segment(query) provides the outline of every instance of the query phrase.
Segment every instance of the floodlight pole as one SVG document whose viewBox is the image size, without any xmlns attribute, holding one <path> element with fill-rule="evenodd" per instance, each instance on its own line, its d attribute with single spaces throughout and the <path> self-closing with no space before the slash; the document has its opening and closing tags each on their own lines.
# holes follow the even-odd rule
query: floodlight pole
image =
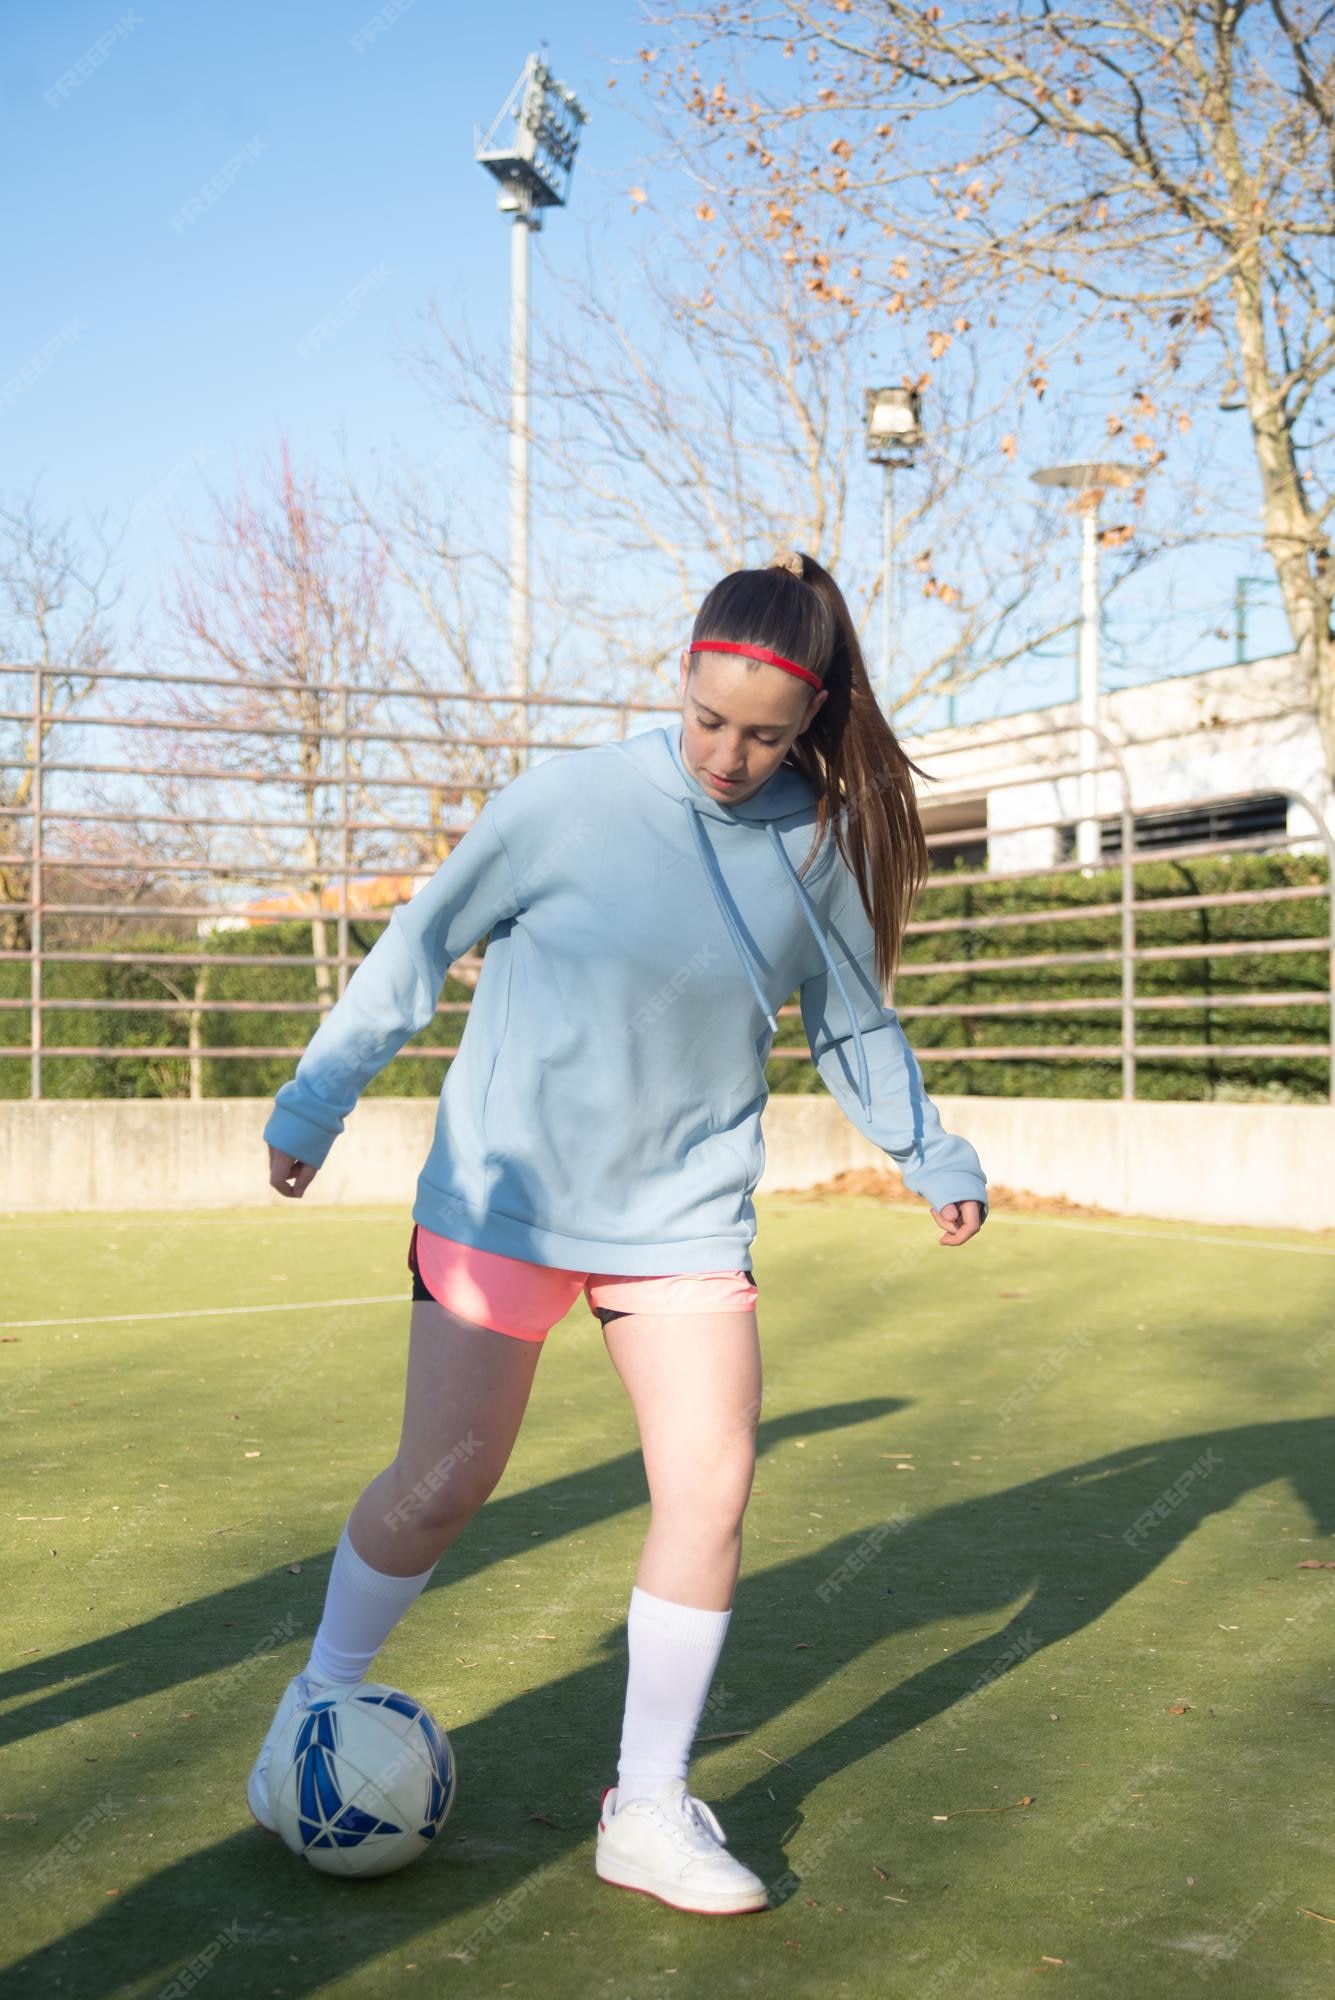
<svg viewBox="0 0 1335 2000">
<path fill-rule="evenodd" d="M 1102 492 L 1098 489 L 1081 499 L 1081 570 L 1078 657 L 1079 714 L 1081 723 L 1079 788 L 1080 814 L 1077 831 L 1077 860 L 1083 865 L 1096 866 L 1101 858 L 1100 826 L 1097 816 L 1097 731 L 1100 714 L 1100 644 L 1098 510 Z"/>
<path fill-rule="evenodd" d="M 894 693 L 893 670 L 895 644 L 895 570 L 894 566 L 895 524 L 894 472 L 897 466 L 912 466 L 915 452 L 924 442 L 919 391 L 901 385 L 867 390 L 864 394 L 865 440 L 869 459 L 883 466 L 882 525 L 882 614 L 880 707 L 889 718 Z"/>
<path fill-rule="evenodd" d="M 540 56 L 532 53 L 485 137 L 475 133 L 475 157 L 499 182 L 498 209 L 513 216 L 511 244 L 510 519 L 509 531 L 511 688 L 522 715 L 521 742 L 514 755 L 515 773 L 529 764 L 532 627 L 530 580 L 531 525 L 529 331 L 530 234 L 541 227 L 544 207 L 564 206 L 581 130 L 588 118 L 571 89 L 559 83 Z M 501 126 L 512 118 L 515 128 L 502 137 Z"/>
<path fill-rule="evenodd" d="M 1083 869 L 1091 869 L 1101 861 L 1100 823 L 1097 816 L 1100 696 L 1099 509 L 1107 486 L 1129 486 L 1138 475 L 1135 467 L 1118 462 L 1092 461 L 1045 467 L 1030 474 L 1035 484 L 1073 488 L 1082 529 L 1078 645 L 1078 708 L 1080 727 L 1079 816 L 1076 835 L 1076 859 Z"/>
<path fill-rule="evenodd" d="M 531 210 L 518 209 L 511 226 L 510 543 L 510 596 L 509 613 L 511 689 L 521 703 L 521 734 L 525 742 L 516 759 L 516 770 L 528 767 L 531 726 L 528 698 L 531 688 L 532 617 L 529 573 L 531 525 L 531 497 L 529 439 L 529 286 Z"/>
<path fill-rule="evenodd" d="M 893 683 L 894 616 L 893 604 L 895 580 L 894 559 L 895 525 L 894 500 L 894 461 L 887 457 L 883 462 L 883 551 L 881 707 L 888 718 L 891 711 Z"/>
</svg>

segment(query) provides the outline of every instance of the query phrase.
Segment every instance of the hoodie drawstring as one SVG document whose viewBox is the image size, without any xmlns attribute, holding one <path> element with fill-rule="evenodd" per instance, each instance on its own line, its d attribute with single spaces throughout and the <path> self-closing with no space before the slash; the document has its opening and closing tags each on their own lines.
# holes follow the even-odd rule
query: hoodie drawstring
<svg viewBox="0 0 1335 2000">
<path fill-rule="evenodd" d="M 690 795 L 682 795 L 681 803 L 688 809 L 699 855 L 714 898 L 727 928 L 736 953 L 746 972 L 754 994 L 773 1032 L 777 1033 L 778 1025 L 756 975 L 733 911 L 723 892 L 716 856 L 701 823 L 695 800 Z"/>
<path fill-rule="evenodd" d="M 795 889 L 801 909 L 842 998 L 851 1027 L 857 1061 L 859 1098 L 865 1115 L 871 1114 L 871 1089 L 863 1039 L 849 995 L 832 956 L 810 899 L 786 852 L 774 822 L 769 820 L 766 827 L 783 867 Z M 705 875 L 736 952 L 771 1031 L 777 1033 L 778 1024 L 759 983 L 743 936 L 724 891 L 716 856 L 702 824 L 696 798 L 683 793 L 681 803 L 687 808 Z"/>
</svg>

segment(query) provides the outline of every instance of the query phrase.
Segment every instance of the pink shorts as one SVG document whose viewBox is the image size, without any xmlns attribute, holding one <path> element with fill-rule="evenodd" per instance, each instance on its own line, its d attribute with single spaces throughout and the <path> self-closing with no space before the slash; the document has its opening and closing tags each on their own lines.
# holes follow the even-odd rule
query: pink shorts
<svg viewBox="0 0 1335 2000">
<path fill-rule="evenodd" d="M 471 1247 L 414 1224 L 409 1246 L 408 1267 L 414 1278 L 413 1299 L 433 1299 L 461 1317 L 516 1338 L 539 1342 L 565 1316 L 583 1290 L 592 1311 L 603 1323 L 628 1313 L 693 1313 L 754 1310 L 759 1290 L 753 1272 L 735 1270 L 665 1276 L 631 1276 L 591 1273 L 546 1266 Z"/>
</svg>

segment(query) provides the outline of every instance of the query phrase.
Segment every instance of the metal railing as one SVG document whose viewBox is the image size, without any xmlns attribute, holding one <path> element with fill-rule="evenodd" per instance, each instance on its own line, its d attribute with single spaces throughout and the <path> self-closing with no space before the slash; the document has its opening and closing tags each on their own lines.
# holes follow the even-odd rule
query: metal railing
<svg viewBox="0 0 1335 2000">
<path fill-rule="evenodd" d="M 952 930 L 971 933 L 1119 916 L 1119 941 L 1116 947 L 900 963 L 898 980 L 957 974 L 973 976 L 1033 969 L 1099 965 L 1120 967 L 1119 996 L 895 1005 L 901 1020 L 947 1016 L 958 1018 L 1114 1013 L 1119 1024 L 1116 1042 L 914 1048 L 921 1062 L 1111 1061 L 1120 1065 L 1122 1098 L 1135 1098 L 1137 1062 L 1197 1059 L 1324 1059 L 1328 1067 L 1328 1097 L 1335 1103 L 1335 918 L 1335 837 L 1317 807 L 1304 794 L 1282 785 L 1228 795 L 1230 803 L 1279 795 L 1306 813 L 1327 860 L 1324 883 L 1197 895 L 1136 896 L 1136 869 L 1143 864 L 1291 848 L 1301 836 L 1286 831 L 1139 849 L 1136 842 L 1134 807 L 1122 750 L 1102 732 L 1076 723 L 1004 733 L 993 740 L 1008 758 L 999 768 L 972 771 L 952 788 L 930 796 L 937 809 L 986 793 L 989 803 L 988 824 L 928 837 L 930 847 L 1056 829 L 1073 817 L 1067 812 L 999 825 L 991 816 L 992 797 L 1011 789 L 1060 784 L 1090 770 L 1118 781 L 1120 899 L 1117 903 L 1087 904 L 908 923 L 906 938 Z M 1135 985 L 1139 965 L 1317 953 L 1325 956 L 1325 986 L 1307 991 L 1139 996 Z M 1148 946 L 1138 944 L 1137 917 L 1174 910 L 1251 906 L 1313 900 L 1325 902 L 1325 936 Z M 1329 1022 L 1325 1042 L 1144 1042 L 1136 1032 L 1140 1013 L 1323 1006 Z M 1054 860 L 1037 867 L 952 873 L 944 879 L 959 887 L 1103 872 L 1109 864 Z M 1015 747 L 1067 735 L 1092 734 L 1098 748 L 1092 764 L 1078 756 L 1015 770 Z M 1156 813 L 1196 808 L 1216 801 L 1196 796 L 1153 803 Z"/>
<path fill-rule="evenodd" d="M 70 1058 L 185 1062 L 191 1097 L 202 1095 L 205 1062 L 300 1057 L 304 1044 L 209 1046 L 203 1024 L 213 1016 L 327 1014 L 356 964 L 352 927 L 387 922 L 394 902 L 358 906 L 362 877 L 429 878 L 476 812 L 445 819 L 445 800 L 480 800 L 509 780 L 497 767 L 527 750 L 565 750 L 626 733 L 631 715 L 675 715 L 678 704 L 530 694 L 529 708 L 600 724 L 597 734 L 536 743 L 510 734 L 447 729 L 451 711 L 517 707 L 514 695 L 279 679 L 253 685 L 218 675 L 173 676 L 117 667 L 68 672 L 0 664 L 0 749 L 6 728 L 19 753 L 0 762 L 0 962 L 28 965 L 27 994 L 0 993 L 0 1011 L 28 1014 L 28 1043 L 0 1045 L 0 1062 L 28 1062 L 31 1097 L 43 1096 L 43 1063 Z M 1115 1040 L 915 1048 L 923 1063 L 1106 1062 L 1120 1066 L 1122 1096 L 1135 1097 L 1137 1063 L 1170 1059 L 1324 1058 L 1335 1102 L 1335 942 L 1331 906 L 1335 837 L 1306 796 L 1272 785 L 1307 814 L 1328 862 L 1324 883 L 1137 898 L 1136 871 L 1142 863 L 1292 847 L 1291 832 L 1136 850 L 1134 803 L 1119 747 L 1095 730 L 1095 761 L 1051 756 L 1056 738 L 1092 736 L 1077 723 L 961 741 L 959 755 L 997 751 L 1002 761 L 923 795 L 929 849 L 1052 832 L 1078 815 L 1065 810 L 1000 825 L 990 802 L 1017 788 L 1068 785 L 1090 771 L 1115 783 L 1120 836 L 1118 900 L 910 921 L 896 985 L 941 975 L 981 976 L 1099 966 L 1120 968 L 1116 995 L 894 1004 L 902 1020 L 1115 1016 Z M 1146 946 L 1137 941 L 1144 913 L 1285 903 L 1325 900 L 1325 936 Z M 1327 981 L 1317 990 L 1138 994 L 1137 968 L 1146 964 L 1324 952 Z M 1186 1010 L 1319 1007 L 1332 1019 L 1326 1042 L 1146 1042 L 1137 1034 L 1140 1017 Z M 964 942 L 1015 928 L 1105 918 L 1117 922 L 1117 943 L 1092 949 L 915 961 L 911 941 L 956 932 Z M 311 952 L 233 953 L 215 949 L 135 950 L 130 925 L 193 926 L 243 923 L 252 928 L 280 918 L 312 925 Z M 176 1017 L 186 1027 L 183 1043 L 53 1043 L 45 1017 L 78 1012 Z M 209 971 L 229 965 L 313 969 L 315 999 L 251 1000 L 209 994 Z M 163 998 L 65 996 L 48 989 L 53 966 L 137 967 L 163 983 Z M 1035 882 L 1114 866 L 1053 858 L 1032 866 L 933 873 L 930 887 Z M 124 690 L 146 684 L 161 709 L 120 712 L 77 705 L 105 684 Z M 985 823 L 933 834 L 932 820 L 985 795 Z M 78 753 L 83 731 L 120 734 L 124 761 Z M 403 1048 L 403 1059 L 445 1060 L 457 1053 L 458 1042 Z M 256 907 L 276 885 L 302 886 L 289 909 Z M 225 704 L 221 714 L 171 713 L 171 704 L 204 699 Z M 78 679 L 77 704 L 54 713 L 51 692 Z M 159 750 L 198 742 L 225 748 L 211 759 Z M 425 703 L 427 726 L 406 727 L 397 710 Z M 776 1060 L 806 1058 L 805 1044 L 775 1043 Z M 451 968 L 468 983 L 481 960 L 471 952 Z M 218 895 L 223 885 L 248 893 L 241 913 Z M 1154 811 L 1211 804 L 1210 800 L 1154 801 Z M 234 796 L 231 810 L 209 811 L 215 789 Z M 467 1015 L 468 1001 L 441 1001 L 439 1013 Z M 277 808 L 273 792 L 297 799 L 297 817 Z M 198 887 L 194 901 L 167 894 L 177 882 Z M 257 840 L 286 858 L 252 859 Z M 288 702 L 297 719 L 261 720 Z M 17 678 L 29 700 L 5 700 Z M 111 936 L 89 939 L 99 921 Z"/>
</svg>

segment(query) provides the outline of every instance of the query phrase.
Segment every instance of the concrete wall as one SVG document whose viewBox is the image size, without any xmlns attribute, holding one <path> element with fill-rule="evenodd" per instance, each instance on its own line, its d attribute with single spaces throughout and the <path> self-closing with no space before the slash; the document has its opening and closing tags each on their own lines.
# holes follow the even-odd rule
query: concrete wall
<svg viewBox="0 0 1335 2000">
<path fill-rule="evenodd" d="M 943 1123 L 974 1142 L 990 1181 L 1013 1189 L 1058 1196 L 1122 1213 L 1218 1223 L 1317 1230 L 1335 1227 L 1335 1107 L 959 1098 L 937 1097 Z M 271 1100 L 229 1099 L 197 1103 L 153 1100 L 0 1103 L 0 1212 L 204 1208 L 280 1202 L 267 1183 L 267 1154 L 261 1135 Z M 435 1123 L 436 1099 L 365 1098 L 303 1201 L 310 1205 L 410 1204 Z M 759 1193 L 813 1185 L 849 1168 L 890 1166 L 887 1156 L 863 1138 L 827 1096 L 772 1096 L 765 1113 L 766 1165 Z"/>
</svg>

